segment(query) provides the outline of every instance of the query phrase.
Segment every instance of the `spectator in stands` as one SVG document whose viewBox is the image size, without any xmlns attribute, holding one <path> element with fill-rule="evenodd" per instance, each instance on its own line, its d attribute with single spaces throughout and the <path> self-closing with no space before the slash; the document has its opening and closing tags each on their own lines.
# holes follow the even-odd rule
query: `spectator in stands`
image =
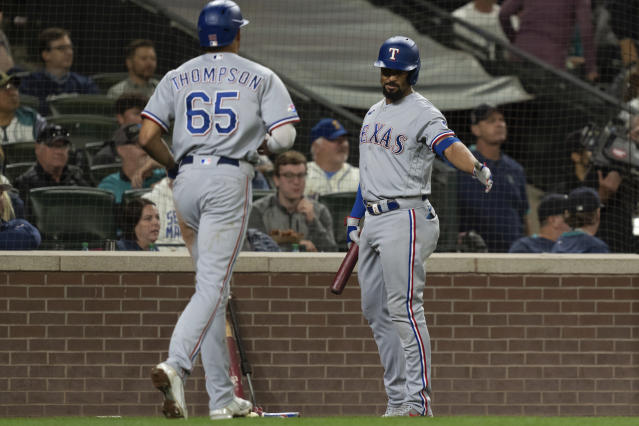
<svg viewBox="0 0 639 426">
<path fill-rule="evenodd" d="M 347 163 L 349 151 L 348 133 L 339 121 L 329 118 L 323 118 L 312 128 L 310 134 L 312 162 L 308 163 L 308 174 L 306 178 L 305 195 L 314 198 L 320 195 L 338 192 L 356 192 L 359 184 L 359 169 Z"/>
<path fill-rule="evenodd" d="M 540 229 L 539 234 L 520 238 L 513 243 L 508 251 L 511 253 L 537 253 L 550 252 L 553 246 L 561 234 L 570 231 L 570 227 L 565 223 L 565 213 L 568 209 L 567 196 L 560 194 L 551 193 L 543 197 L 538 206 L 537 212 L 540 225 Z"/>
<path fill-rule="evenodd" d="M 43 129 L 47 121 L 31 108 L 20 105 L 19 89 L 20 81 L 16 75 L 10 75 L 0 71 L 0 128 L 2 132 L 0 135 L 0 143 L 7 143 L 21 141 L 34 141 L 37 137 L 38 133 Z"/>
<path fill-rule="evenodd" d="M 160 219 L 158 211 L 155 205 L 152 201 L 141 198 L 135 198 L 127 203 L 124 208 L 123 225 L 123 237 L 115 243 L 117 250 L 134 251 L 159 251 L 155 245 L 160 232 Z"/>
<path fill-rule="evenodd" d="M 108 90 L 107 95 L 112 98 L 116 98 L 124 93 L 133 92 L 140 93 L 147 97 L 152 95 L 159 82 L 157 79 L 153 78 L 157 65 L 157 59 L 153 41 L 145 39 L 137 39 L 130 42 L 125 49 L 125 61 L 128 72 L 128 78 L 117 83 Z"/>
<path fill-rule="evenodd" d="M 11 53 L 11 49 L 9 41 L 4 32 L 5 31 L 0 30 L 0 71 L 7 73 L 14 67 L 14 61 Z M 0 24 L 2 23 L 3 13 L 0 9 Z"/>
<path fill-rule="evenodd" d="M 639 63 L 639 56 L 637 52 L 637 43 L 639 43 L 639 29 L 637 25 L 637 18 L 639 15 L 639 0 L 607 0 L 606 6 L 610 16 L 610 27 L 618 39 L 621 57 L 624 66 L 628 67 Z"/>
<path fill-rule="evenodd" d="M 118 97 L 115 103 L 116 119 L 120 126 L 131 124 L 142 124 L 141 113 L 148 101 L 147 96 L 134 92 L 128 93 L 124 93 Z M 105 142 L 103 146 L 92 158 L 92 165 L 98 165 L 119 162 L 120 158 L 117 153 L 113 140 Z"/>
<path fill-rule="evenodd" d="M 600 239 L 594 236 L 597 232 L 600 220 L 601 203 L 598 194 L 593 188 L 587 187 L 580 187 L 570 192 L 568 199 L 569 208 L 566 220 L 568 224 L 573 230 L 562 234 L 552 248 L 552 253 L 608 253 L 609 249 L 606 243 Z"/>
<path fill-rule="evenodd" d="M 17 192 L 18 191 L 13 190 L 9 190 L 5 193 L 7 193 L 10 199 L 13 211 L 16 218 L 24 218 L 24 203 Z M 10 187 L 10 182 L 8 178 L 1 173 L 0 174 L 0 185 L 6 185 L 8 189 L 9 185 Z M 2 149 L 2 145 L 0 145 L 0 170 L 5 161 L 4 153 Z"/>
<path fill-rule="evenodd" d="M 22 198 L 27 206 L 29 190 L 35 188 L 53 186 L 90 186 L 84 177 L 81 169 L 68 163 L 71 143 L 68 130 L 58 125 L 47 125 L 39 134 L 35 146 L 36 164 L 15 179 L 15 185 L 19 190 Z"/>
<path fill-rule="evenodd" d="M 12 188 L 10 184 L 4 183 L 0 183 L 0 250 L 31 250 L 35 249 L 40 245 L 41 237 L 38 230 L 32 225 L 24 219 L 16 219 L 13 209 L 11 199 L 8 192 Z"/>
<path fill-rule="evenodd" d="M 594 81 L 598 76 L 597 70 L 591 7 L 589 1 L 572 0 L 568 1 L 542 0 L 505 0 L 501 6 L 499 17 L 503 30 L 511 42 L 517 47 L 533 55 L 558 69 L 565 70 L 568 50 L 573 40 L 576 26 L 578 26 L 585 57 L 586 78 L 590 81 Z M 515 32 L 510 19 L 513 15 L 518 15 L 520 22 L 519 29 Z"/>
<path fill-rule="evenodd" d="M 476 138 L 476 147 L 470 150 L 479 161 L 486 164 L 492 172 L 495 182 L 492 189 L 488 194 L 480 190 L 482 185 L 467 174 L 458 172 L 458 186 L 459 230 L 463 232 L 473 230 L 482 236 L 490 252 L 507 252 L 513 242 L 517 239 L 527 234 L 528 226 L 527 222 L 529 206 L 526 191 L 526 179 L 523 167 L 513 159 L 500 150 L 507 137 L 507 128 L 504 116 L 494 105 L 482 104 L 471 112 L 471 130 Z"/>
<path fill-rule="evenodd" d="M 185 247 L 185 242 L 182 236 L 179 217 L 173 199 L 173 183 L 172 179 L 165 177 L 153 186 L 152 191 L 142 196 L 142 198 L 153 202 L 158 210 L 160 219 L 160 232 L 156 242 L 162 252 L 163 249 L 175 251 L 180 246 Z"/>
<path fill-rule="evenodd" d="M 85 94 L 99 94 L 99 89 L 91 78 L 70 71 L 73 62 L 74 48 L 68 31 L 60 28 L 47 28 L 40 33 L 39 40 L 40 55 L 44 63 L 44 70 L 34 72 L 23 78 L 20 89 L 22 93 L 38 97 L 40 102 L 38 111 L 45 116 L 49 114 L 49 107 L 47 103 L 47 98 L 52 95 L 56 95 L 72 93 Z"/>
<path fill-rule="evenodd" d="M 508 40 L 502 29 L 498 16 L 500 8 L 496 0 L 472 0 L 452 12 L 452 16 L 465 21 L 507 42 Z M 477 50 L 473 45 L 478 45 L 489 50 L 488 55 L 488 59 L 495 59 L 494 44 L 487 40 L 460 24 L 453 24 L 453 31 L 463 39 L 457 44 L 462 48 L 476 52 Z"/>
<path fill-rule="evenodd" d="M 296 151 L 287 151 L 276 158 L 274 166 L 274 180 L 277 190 L 276 194 L 268 195 L 256 201 L 253 205 L 249 220 L 248 228 L 255 228 L 267 234 L 288 237 L 300 237 L 299 245 L 304 247 L 306 251 L 336 251 L 336 245 L 332 229 L 332 218 L 326 206 L 314 200 L 305 197 L 304 192 L 307 173 L 307 163 L 304 155 Z M 292 247 L 292 241 L 282 242 L 282 238 L 276 237 L 275 239 L 285 251 L 290 251 Z"/>
<path fill-rule="evenodd" d="M 156 168 L 157 163 L 149 162 L 149 156 L 138 144 L 138 140 L 140 124 L 129 124 L 119 128 L 114 135 L 114 141 L 118 155 L 122 161 L 121 170 L 106 177 L 99 183 L 98 187 L 104 189 L 111 191 L 115 196 L 116 203 L 121 203 L 123 194 L 127 190 L 134 188 L 148 188 L 163 178 L 166 174 L 164 169 Z"/>
</svg>

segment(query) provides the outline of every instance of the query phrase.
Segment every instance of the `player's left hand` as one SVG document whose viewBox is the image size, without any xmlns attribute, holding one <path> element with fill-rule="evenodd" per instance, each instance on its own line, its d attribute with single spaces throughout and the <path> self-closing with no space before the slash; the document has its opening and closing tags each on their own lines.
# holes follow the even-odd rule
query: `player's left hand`
<svg viewBox="0 0 639 426">
<path fill-rule="evenodd" d="M 315 218 L 313 205 L 311 201 L 304 197 L 298 204 L 297 207 L 297 212 L 304 214 L 306 218 L 307 223 L 311 223 L 314 219 Z"/>
<path fill-rule="evenodd" d="M 489 192 L 492 188 L 493 182 L 492 174 L 489 168 L 485 164 L 481 164 L 478 160 L 474 163 L 473 178 L 479 180 L 485 187 L 485 193 Z"/>
</svg>

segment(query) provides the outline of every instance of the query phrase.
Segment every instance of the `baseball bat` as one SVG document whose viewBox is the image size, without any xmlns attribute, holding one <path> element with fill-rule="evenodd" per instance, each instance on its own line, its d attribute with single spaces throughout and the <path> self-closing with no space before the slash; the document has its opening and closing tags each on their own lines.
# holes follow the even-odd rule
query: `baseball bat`
<svg viewBox="0 0 639 426">
<path fill-rule="evenodd" d="M 338 270 L 330 287 L 331 292 L 337 295 L 341 294 L 358 260 L 358 244 L 353 243 L 349 249 Z"/>
<path fill-rule="evenodd" d="M 252 367 L 248 360 L 241 337 L 233 296 L 230 294 L 228 301 L 228 309 L 230 316 L 234 334 L 240 358 L 241 371 L 246 377 L 251 401 L 255 409 L 257 409 L 256 400 L 251 378 L 252 372 Z"/>
<path fill-rule="evenodd" d="M 237 357 L 237 350 L 236 345 L 231 328 L 227 319 L 226 324 L 226 330 L 227 348 L 228 346 L 230 360 L 229 375 L 234 385 L 234 393 L 237 397 L 244 398 L 244 394 L 241 377 L 240 369 Z"/>
</svg>

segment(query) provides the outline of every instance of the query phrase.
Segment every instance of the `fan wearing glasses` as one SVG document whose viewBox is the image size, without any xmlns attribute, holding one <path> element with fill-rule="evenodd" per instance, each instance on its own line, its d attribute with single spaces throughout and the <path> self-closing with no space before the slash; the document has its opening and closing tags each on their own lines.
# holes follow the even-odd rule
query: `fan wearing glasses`
<svg viewBox="0 0 639 426">
<path fill-rule="evenodd" d="M 99 89 L 91 78 L 70 71 L 74 56 L 74 48 L 68 30 L 53 27 L 43 30 L 39 36 L 40 54 L 44 64 L 44 69 L 30 74 L 22 79 L 20 89 L 23 94 L 39 97 L 39 112 L 45 116 L 49 115 L 50 111 L 47 102 L 48 96 L 72 93 L 83 94 L 99 94 Z"/>
<path fill-rule="evenodd" d="M 275 159 L 273 180 L 277 189 L 276 193 L 259 199 L 253 205 L 249 220 L 249 228 L 255 228 L 273 237 L 284 251 L 291 251 L 293 244 L 299 244 L 300 249 L 307 251 L 336 251 L 337 247 L 333 234 L 332 218 L 328 209 L 325 205 L 305 197 L 304 192 L 306 184 L 307 164 L 305 156 L 299 152 L 290 150 L 281 154 Z"/>
</svg>

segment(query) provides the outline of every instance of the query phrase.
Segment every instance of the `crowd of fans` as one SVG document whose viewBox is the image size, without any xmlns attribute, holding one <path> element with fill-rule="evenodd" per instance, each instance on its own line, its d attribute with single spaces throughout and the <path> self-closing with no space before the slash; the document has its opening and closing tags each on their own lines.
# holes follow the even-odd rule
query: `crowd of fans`
<svg viewBox="0 0 639 426">
<path fill-rule="evenodd" d="M 70 33 L 61 27 L 44 28 L 39 37 L 40 70 L 25 73 L 13 60 L 9 39 L 0 31 L 0 165 L 13 163 L 1 150 L 1 146 L 33 141 L 34 164 L 11 180 L 0 174 L 0 249 L 37 249 L 42 238 L 33 225 L 28 195 L 33 188 L 57 186 L 84 186 L 101 188 L 113 194 L 120 250 L 161 250 L 167 247 L 185 248 L 180 219 L 172 200 L 172 180 L 137 144 L 142 112 L 159 81 L 156 76 L 157 56 L 152 40 L 134 39 L 123 48 L 127 78 L 101 90 L 91 77 L 73 72 L 74 47 Z M 508 138 L 507 118 L 497 105 L 481 104 L 471 111 L 469 128 L 475 140 L 469 142 L 473 154 L 493 171 L 495 185 L 488 195 L 474 187 L 479 184 L 463 173 L 457 175 L 456 195 L 460 233 L 478 237 L 487 251 L 523 253 L 556 252 L 635 252 L 637 248 L 632 230 L 639 192 L 634 179 L 615 170 L 593 166 L 590 153 L 575 134 L 567 139 L 574 168 L 541 198 L 536 210 L 538 223 L 531 223 L 531 201 L 524 167 L 501 150 Z M 453 27 L 460 48 L 472 50 L 478 44 L 488 49 L 490 60 L 522 61 L 494 48 L 494 40 L 481 38 L 459 21 L 465 21 L 504 42 L 510 43 L 556 68 L 571 71 L 579 68 L 583 79 L 595 83 L 603 76 L 599 53 L 617 55 L 623 66 L 607 87 L 625 106 L 618 118 L 628 124 L 628 139 L 639 144 L 639 106 L 639 77 L 636 27 L 624 24 L 633 20 L 619 18 L 621 13 L 637 14 L 639 1 L 594 1 L 591 8 L 586 1 L 474 0 L 451 12 L 457 20 Z M 334 221 L 344 221 L 320 201 L 323 195 L 356 192 L 359 181 L 359 169 L 348 161 L 353 137 L 336 117 L 325 117 L 310 126 L 310 134 L 300 142 L 309 146 L 310 162 L 302 152 L 290 151 L 271 158 L 261 155 L 252 187 L 264 197 L 255 198 L 244 249 L 271 251 L 343 251 L 334 232 Z M 69 94 L 101 95 L 113 99 L 117 130 L 91 153 L 73 144 L 73 129 L 51 122 L 51 101 Z M 114 166 L 112 173 L 97 179 L 93 166 Z M 21 104 L 21 94 L 38 99 L 32 108 Z M 89 161 L 77 165 L 77 151 L 84 151 Z M 127 198 L 126 194 L 139 190 L 135 196 Z"/>
</svg>

